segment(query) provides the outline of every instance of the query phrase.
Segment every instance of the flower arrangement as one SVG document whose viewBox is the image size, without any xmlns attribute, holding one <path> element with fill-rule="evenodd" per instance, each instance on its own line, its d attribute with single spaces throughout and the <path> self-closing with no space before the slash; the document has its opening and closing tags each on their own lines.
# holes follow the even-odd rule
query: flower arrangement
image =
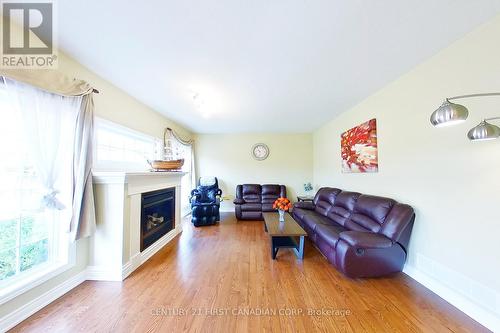
<svg viewBox="0 0 500 333">
<path fill-rule="evenodd" d="M 275 209 L 287 211 L 292 207 L 292 205 L 289 199 L 281 197 L 277 199 L 276 199 L 273 205 L 273 209 Z"/>
<path fill-rule="evenodd" d="M 292 207 L 292 204 L 289 199 L 281 197 L 277 199 L 276 199 L 274 203 L 273 204 L 273 209 L 277 209 L 279 213 L 279 220 L 280 222 L 284 222 L 284 215 L 285 211 L 289 211 Z"/>
</svg>

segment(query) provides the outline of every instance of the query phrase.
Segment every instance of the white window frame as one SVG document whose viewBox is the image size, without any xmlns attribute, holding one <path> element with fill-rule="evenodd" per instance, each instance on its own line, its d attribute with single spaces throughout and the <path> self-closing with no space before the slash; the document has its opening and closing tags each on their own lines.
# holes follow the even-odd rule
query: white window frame
<svg viewBox="0 0 500 333">
<path fill-rule="evenodd" d="M 147 162 L 145 159 L 144 163 L 135 163 L 124 161 L 116 161 L 98 160 L 98 154 L 99 136 L 98 131 L 100 127 L 122 135 L 142 141 L 151 141 L 153 151 L 161 142 L 161 140 L 157 138 L 129 128 L 124 126 L 96 116 L 95 120 L 94 131 L 94 162 L 93 169 L 96 171 L 143 171 L 148 170 Z"/>
<path fill-rule="evenodd" d="M 0 305 L 4 304 L 18 296 L 25 293 L 34 288 L 74 267 L 76 263 L 76 244 L 69 241 L 69 234 L 63 230 L 64 226 L 58 221 L 58 213 L 54 212 L 52 234 L 50 238 L 51 242 L 49 250 L 51 252 L 49 255 L 50 261 L 39 265 L 17 274 L 4 280 L 0 281 Z M 0 80 L 0 84 L 4 83 Z M 56 252 L 53 251 L 57 248 Z"/>
<path fill-rule="evenodd" d="M 54 262 L 44 264 L 9 278 L 0 284 L 0 305 L 4 304 L 9 301 L 22 294 L 23 294 L 53 278 L 75 267 L 76 263 L 76 243 L 72 242 L 69 242 L 69 234 L 63 232 L 64 238 L 59 233 L 59 242 L 61 245 L 60 258 Z M 64 250 L 67 244 L 67 251 Z M 66 260 L 62 259 L 65 257 L 67 258 Z"/>
</svg>

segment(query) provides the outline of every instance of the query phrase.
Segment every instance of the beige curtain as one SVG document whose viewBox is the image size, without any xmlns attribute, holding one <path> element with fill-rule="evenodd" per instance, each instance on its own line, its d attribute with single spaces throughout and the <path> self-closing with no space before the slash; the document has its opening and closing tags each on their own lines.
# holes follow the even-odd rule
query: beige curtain
<svg viewBox="0 0 500 333">
<path fill-rule="evenodd" d="M 94 108 L 93 93 L 89 93 L 84 95 L 77 119 L 75 131 L 73 171 L 73 212 L 69 230 L 73 240 L 91 236 L 94 233 L 96 226 L 92 176 L 93 154 Z"/>
<path fill-rule="evenodd" d="M 93 93 L 95 90 L 85 81 L 70 78 L 57 71 L 51 70 L 10 70 L 0 69 L 0 76 L 16 81 L 31 85 L 44 91 L 54 94 L 65 96 L 82 96 L 82 101 L 79 108 L 74 129 L 73 163 L 72 168 L 73 177 L 72 192 L 72 216 L 69 226 L 69 231 L 73 240 L 89 236 L 95 231 L 95 213 L 91 171 L 93 160 L 93 131 L 94 113 Z"/>
<path fill-rule="evenodd" d="M 195 161 L 195 150 L 194 139 L 184 139 L 177 134 L 174 130 L 170 128 L 166 128 L 164 132 L 164 147 L 167 145 L 166 140 L 167 140 L 167 136 L 174 139 L 179 143 L 186 146 L 190 146 L 191 148 L 191 167 L 190 165 L 191 172 L 191 176 L 192 186 L 196 186 L 197 182 L 196 176 Z"/>
<path fill-rule="evenodd" d="M 34 70 L 18 70 L 0 69 L 0 76 L 6 77 L 14 80 L 28 84 L 48 92 L 65 96 L 83 96 L 95 91 L 86 81 L 70 78 L 55 70 L 44 70 L 40 69 Z"/>
</svg>

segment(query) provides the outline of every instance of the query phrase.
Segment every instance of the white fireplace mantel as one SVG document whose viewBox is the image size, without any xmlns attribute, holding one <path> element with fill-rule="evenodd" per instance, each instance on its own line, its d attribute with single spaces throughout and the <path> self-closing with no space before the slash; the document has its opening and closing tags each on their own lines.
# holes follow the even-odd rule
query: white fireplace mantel
<svg viewBox="0 0 500 333">
<path fill-rule="evenodd" d="M 90 252 L 88 274 L 90 280 L 120 281 L 124 279 L 182 231 L 182 223 L 180 213 L 180 191 L 181 177 L 186 174 L 182 172 L 132 172 L 110 171 L 93 172 L 93 177 L 97 227 L 95 235 L 90 238 Z M 143 193 L 175 187 L 175 228 L 141 253 L 140 249 L 141 195 Z"/>
</svg>

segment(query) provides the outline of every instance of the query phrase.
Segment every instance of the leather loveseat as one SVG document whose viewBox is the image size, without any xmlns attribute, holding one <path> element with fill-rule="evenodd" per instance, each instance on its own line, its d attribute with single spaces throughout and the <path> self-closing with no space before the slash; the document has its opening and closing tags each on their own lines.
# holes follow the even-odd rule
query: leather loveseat
<svg viewBox="0 0 500 333">
<path fill-rule="evenodd" d="M 334 188 L 321 188 L 315 196 L 313 202 L 302 202 L 296 203 L 293 209 L 292 216 L 304 229 L 308 234 L 309 238 L 327 259 L 332 264 L 347 276 L 355 278 L 360 277 L 377 277 L 401 271 L 406 260 L 407 250 L 411 232 L 415 218 L 415 213 L 411 206 L 399 203 L 392 199 L 353 192 L 344 191 Z"/>
<path fill-rule="evenodd" d="M 262 212 L 268 212 L 275 211 L 272 207 L 275 200 L 280 197 L 286 197 L 286 186 L 282 185 L 274 185 L 268 184 L 264 185 L 254 184 L 245 184 L 236 186 L 236 197 L 234 201 L 235 207 L 235 215 L 238 220 L 263 220 Z"/>
</svg>

